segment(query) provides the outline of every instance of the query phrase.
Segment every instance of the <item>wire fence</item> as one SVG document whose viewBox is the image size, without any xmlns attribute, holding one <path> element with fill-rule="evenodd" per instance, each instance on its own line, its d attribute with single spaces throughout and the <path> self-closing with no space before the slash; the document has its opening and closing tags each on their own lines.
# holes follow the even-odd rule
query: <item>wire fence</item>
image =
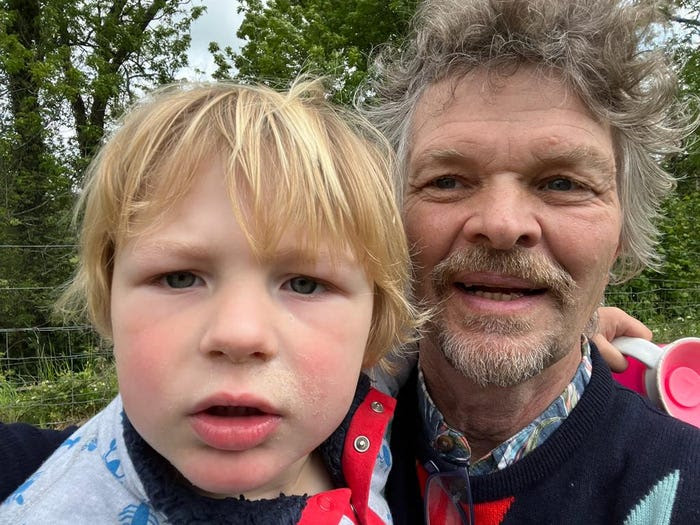
<svg viewBox="0 0 700 525">
<path fill-rule="evenodd" d="M 108 403 L 116 393 L 117 384 L 111 349 L 89 326 L 76 325 L 26 328 L 0 328 L 0 341 L 2 345 L 0 353 L 0 422 L 24 421 L 47 427 L 59 428 L 86 420 Z M 35 350 L 34 355 L 27 355 L 27 348 Z"/>
<path fill-rule="evenodd" d="M 110 347 L 88 325 L 54 326 L 9 326 L 0 318 L 0 422 L 21 421 L 58 428 L 86 420 L 108 403 L 118 389 Z M 700 335 L 700 281 L 647 278 L 641 288 L 611 286 L 606 295 L 607 304 L 621 307 L 653 328 L 659 342 L 666 342 L 682 336 Z M 38 290 L 55 296 L 56 286 L 3 286 L 0 274 L 0 301 L 16 304 Z M 30 247 L 39 250 L 74 250 L 72 245 Z M 17 249 L 17 246 L 0 245 L 0 249 Z M 700 254 L 691 254 L 691 259 L 700 260 Z"/>
</svg>

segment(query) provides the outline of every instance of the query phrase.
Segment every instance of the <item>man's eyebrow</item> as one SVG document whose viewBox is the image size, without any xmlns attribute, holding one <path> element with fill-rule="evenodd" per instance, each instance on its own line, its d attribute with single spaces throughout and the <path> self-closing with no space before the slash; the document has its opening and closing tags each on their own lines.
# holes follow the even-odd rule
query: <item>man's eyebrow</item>
<svg viewBox="0 0 700 525">
<path fill-rule="evenodd" d="M 605 173 L 615 173 L 615 163 L 614 159 L 606 155 L 595 148 L 588 146 L 583 145 L 572 148 L 543 148 L 536 153 L 536 157 L 541 163 L 568 165 L 574 166 L 581 165 L 593 170 Z"/>
<path fill-rule="evenodd" d="M 443 164 L 458 163 L 462 163 L 471 161 L 471 157 L 453 148 L 435 148 L 423 152 L 418 156 L 416 157 L 412 173 L 418 172 L 431 163 Z"/>
</svg>

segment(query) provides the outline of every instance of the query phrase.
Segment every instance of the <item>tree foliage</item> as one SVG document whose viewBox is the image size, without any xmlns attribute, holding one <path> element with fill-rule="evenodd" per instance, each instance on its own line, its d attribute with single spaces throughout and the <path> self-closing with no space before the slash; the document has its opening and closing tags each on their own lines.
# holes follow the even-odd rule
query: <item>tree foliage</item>
<svg viewBox="0 0 700 525">
<path fill-rule="evenodd" d="M 83 171 L 101 140 L 107 126 L 142 89 L 173 80 L 176 72 L 187 63 L 190 23 L 202 13 L 203 7 L 192 7 L 189 0 L 0 0 L 0 155 L 0 188 L 3 196 L 0 206 L 0 289 L 0 328 L 35 327 L 48 324 L 51 299 L 49 292 L 68 279 L 74 263 L 72 250 L 58 249 L 75 243 L 68 226 L 73 193 Z"/>
<path fill-rule="evenodd" d="M 664 205 L 664 217 L 660 225 L 663 236 L 658 250 L 664 257 L 664 264 L 659 272 L 649 270 L 623 286 L 611 288 L 608 294 L 608 301 L 625 309 L 646 322 L 655 330 L 657 339 L 661 341 L 668 341 L 681 336 L 697 335 L 700 331 L 700 235 L 696 224 L 700 216 L 700 132 L 696 131 L 695 135 L 690 139 L 684 152 L 668 160 L 667 167 L 679 180 L 677 191 Z M 700 109 L 697 98 L 700 93 L 700 52 L 697 47 L 700 42 L 700 2 L 696 0 L 676 0 L 677 10 L 668 13 L 674 35 L 667 43 L 678 64 L 681 92 L 696 113 Z"/>
<path fill-rule="evenodd" d="M 369 55 L 376 46 L 400 37 L 405 33 L 408 21 L 415 9 L 416 0 L 275 0 L 243 0 L 238 11 L 244 13 L 244 19 L 236 35 L 246 43 L 238 54 L 230 48 L 222 50 L 215 44 L 209 46 L 219 67 L 215 76 L 222 78 L 230 76 L 235 68 L 238 78 L 248 81 L 263 81 L 274 86 L 283 86 L 301 72 L 326 75 L 333 80 L 331 88 L 337 101 L 348 102 L 366 75 Z"/>
</svg>

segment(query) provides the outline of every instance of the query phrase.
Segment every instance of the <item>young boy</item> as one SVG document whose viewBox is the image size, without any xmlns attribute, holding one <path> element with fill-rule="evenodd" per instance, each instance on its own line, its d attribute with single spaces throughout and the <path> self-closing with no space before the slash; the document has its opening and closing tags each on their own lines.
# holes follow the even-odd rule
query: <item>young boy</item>
<svg viewBox="0 0 700 525">
<path fill-rule="evenodd" d="M 343 113 L 325 101 L 319 84 L 299 82 L 286 95 L 261 87 L 220 84 L 174 87 L 157 93 L 129 115 L 93 161 L 79 205 L 82 216 L 80 267 L 61 304 L 84 306 L 98 332 L 112 340 L 121 393 L 109 406 L 72 435 L 0 508 L 1 523 L 389 523 L 389 509 L 380 494 L 391 462 L 385 435 L 395 400 L 371 388 L 362 370 L 375 365 L 414 332 L 418 319 L 405 294 L 409 284 L 409 254 L 389 179 L 391 152 L 384 140 L 358 117 Z"/>
</svg>

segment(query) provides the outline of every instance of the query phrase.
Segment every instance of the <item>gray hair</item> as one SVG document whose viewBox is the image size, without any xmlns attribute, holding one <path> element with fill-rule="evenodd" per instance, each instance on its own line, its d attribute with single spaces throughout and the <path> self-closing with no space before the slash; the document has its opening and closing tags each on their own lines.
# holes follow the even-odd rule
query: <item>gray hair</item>
<svg viewBox="0 0 700 525">
<path fill-rule="evenodd" d="M 376 58 L 372 78 L 364 91 L 374 95 L 361 109 L 391 142 L 399 158 L 397 183 L 404 187 L 411 142 L 413 113 L 423 93 L 433 84 L 447 78 L 458 78 L 477 68 L 493 69 L 504 75 L 514 72 L 521 63 L 555 70 L 595 117 L 611 126 L 616 154 L 618 189 L 623 215 L 620 255 L 614 272 L 617 280 L 630 278 L 648 266 L 657 267 L 661 260 L 655 250 L 659 232 L 655 225 L 662 201 L 675 188 L 675 178 L 658 164 L 665 155 L 681 151 L 682 141 L 695 127 L 695 121 L 688 118 L 687 106 L 676 97 L 678 86 L 672 62 L 662 52 L 648 48 L 655 34 L 654 29 L 665 19 L 659 2 L 639 0 L 426 0 L 420 5 L 412 23 L 412 31 L 401 47 L 386 47 Z"/>
</svg>

